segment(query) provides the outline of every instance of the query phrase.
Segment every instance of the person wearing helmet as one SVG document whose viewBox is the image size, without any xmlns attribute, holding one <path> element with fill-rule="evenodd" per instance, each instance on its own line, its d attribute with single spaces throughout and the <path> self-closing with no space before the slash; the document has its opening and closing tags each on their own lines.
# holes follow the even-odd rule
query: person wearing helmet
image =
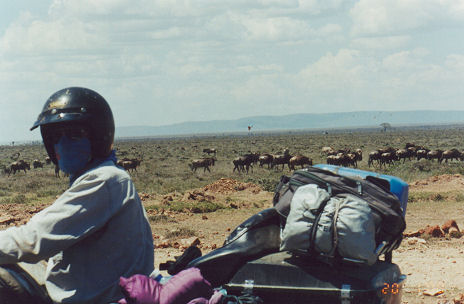
<svg viewBox="0 0 464 304">
<path fill-rule="evenodd" d="M 22 226 L 9 228 L 0 232 L 0 265 L 13 264 L 20 262 L 36 263 L 44 259 L 48 259 L 45 275 L 45 288 L 53 303 L 106 303 L 115 302 L 124 297 L 119 286 L 119 277 L 128 277 L 134 274 L 150 275 L 154 268 L 154 249 L 151 229 L 144 209 L 130 176 L 122 169 L 116 166 L 116 157 L 112 149 L 115 129 L 111 109 L 103 97 L 89 89 L 77 87 L 69 87 L 54 93 L 46 102 L 31 131 L 39 126 L 46 150 L 53 163 L 70 176 L 70 186 L 55 202 L 32 217 L 30 221 Z M 0 272 L 0 301 L 2 304 L 1 286 L 5 284 Z M 19 298 L 11 298 L 12 303 L 20 303 Z"/>
</svg>

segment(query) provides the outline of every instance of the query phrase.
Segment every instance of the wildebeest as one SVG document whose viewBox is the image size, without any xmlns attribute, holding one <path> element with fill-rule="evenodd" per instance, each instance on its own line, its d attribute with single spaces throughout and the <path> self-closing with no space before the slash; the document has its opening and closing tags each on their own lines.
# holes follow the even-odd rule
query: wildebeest
<svg viewBox="0 0 464 304">
<path fill-rule="evenodd" d="M 372 164 L 373 166 L 374 161 L 377 161 L 378 164 L 380 161 L 380 157 L 381 155 L 379 151 L 377 150 L 373 151 L 371 151 L 368 156 L 368 166 L 369 168 Z"/>
<path fill-rule="evenodd" d="M 441 159 L 440 161 L 443 151 L 440 149 L 435 149 L 437 150 L 432 150 L 427 153 L 427 159 L 431 160 L 436 159 L 437 159 L 438 162 L 441 162 Z"/>
<path fill-rule="evenodd" d="M 270 154 L 264 153 L 266 154 L 261 154 L 258 159 L 260 168 L 261 166 L 262 168 L 264 164 L 266 164 L 268 165 L 268 169 L 270 168 L 273 158 L 274 157 Z"/>
<path fill-rule="evenodd" d="M 417 160 L 421 160 L 422 158 L 427 159 L 427 153 L 430 151 L 427 149 L 418 149 L 420 150 L 416 150 L 416 158 Z"/>
<path fill-rule="evenodd" d="M 358 155 L 355 153 L 347 153 L 345 157 L 346 165 L 346 166 L 350 166 L 357 167 L 357 163 Z"/>
<path fill-rule="evenodd" d="M 210 166 L 214 166 L 216 161 L 217 161 L 215 157 L 208 157 L 204 158 L 201 158 L 209 162 Z"/>
<path fill-rule="evenodd" d="M 388 147 L 384 148 L 381 148 L 377 150 L 382 154 L 383 153 L 387 153 L 389 152 L 395 154 L 397 149 L 396 149 L 392 147 Z"/>
<path fill-rule="evenodd" d="M 324 146 L 326 147 L 322 147 L 321 151 L 322 155 L 334 155 L 336 152 L 333 148 L 329 146 Z"/>
<path fill-rule="evenodd" d="M 277 167 L 278 165 L 282 165 L 282 170 L 283 170 L 285 165 L 288 164 L 289 161 L 292 156 L 289 154 L 289 150 L 285 148 L 284 153 L 285 154 L 277 155 L 273 155 L 273 159 L 271 164 L 271 168 Z"/>
<path fill-rule="evenodd" d="M 55 173 L 55 177 L 59 178 L 60 176 L 59 171 L 60 173 L 60 169 L 58 164 L 55 164 L 55 168 L 54 169 Z"/>
<path fill-rule="evenodd" d="M 300 155 L 295 155 L 289 159 L 288 165 L 290 170 L 295 170 L 295 166 L 296 166 L 300 165 L 302 169 L 303 167 L 304 169 L 304 165 L 312 166 L 313 164 L 313 163 L 312 159 L 306 156 Z"/>
<path fill-rule="evenodd" d="M 407 157 L 408 158 L 410 157 L 410 153 L 409 150 L 405 149 L 398 149 L 396 152 L 396 156 L 397 160 L 401 160 L 402 158 L 404 164 L 405 161 Z"/>
<path fill-rule="evenodd" d="M 43 168 L 43 163 L 37 159 L 34 159 L 32 163 L 34 169 L 39 168 Z"/>
<path fill-rule="evenodd" d="M 368 167 L 369 167 L 374 164 L 374 161 L 378 161 L 376 162 L 381 166 L 383 165 L 381 164 L 391 163 L 395 158 L 396 160 L 396 149 L 391 147 L 386 147 L 388 148 L 381 148 L 370 152 L 368 158 Z M 389 154 L 385 154 L 382 158 L 382 153 L 383 155 L 384 153 L 388 153 Z"/>
<path fill-rule="evenodd" d="M 207 153 L 208 155 L 212 154 L 216 155 L 217 150 L 214 148 L 205 148 L 204 150 L 203 148 L 203 153 Z"/>
<path fill-rule="evenodd" d="M 10 168 L 10 173 L 11 173 L 15 174 L 17 171 L 21 171 L 22 169 L 26 174 L 26 170 L 30 170 L 30 164 L 27 162 L 23 160 L 21 160 L 11 163 Z"/>
<path fill-rule="evenodd" d="M 452 149 L 443 151 L 443 152 L 439 161 L 441 163 L 444 159 L 447 164 L 448 159 L 452 160 L 454 159 L 459 161 L 462 155 L 461 152 L 454 148 Z"/>
<path fill-rule="evenodd" d="M 9 176 L 11 172 L 11 168 L 9 167 L 4 167 L 3 172 Z"/>
<path fill-rule="evenodd" d="M 205 173 L 207 169 L 210 173 L 212 171 L 208 168 L 211 166 L 214 166 L 215 160 L 215 158 L 203 158 L 201 159 L 196 159 L 192 161 L 189 165 L 190 169 L 195 172 L 199 168 L 204 168 L 204 171 Z"/>
<path fill-rule="evenodd" d="M 348 166 L 351 162 L 352 164 L 352 159 L 354 162 L 355 157 L 354 154 L 351 154 L 351 156 L 348 156 L 348 154 L 342 153 L 341 152 L 334 155 L 328 155 L 326 160 L 328 164 L 340 166 Z"/>
<path fill-rule="evenodd" d="M 380 167 L 388 165 L 392 165 L 394 160 L 397 160 L 396 151 L 390 151 L 392 152 L 387 152 L 381 153 L 379 161 L 380 165 Z"/>
<path fill-rule="evenodd" d="M 142 160 L 135 158 L 132 159 L 124 158 L 122 160 L 118 160 L 117 163 L 117 165 L 121 166 L 123 168 L 127 171 L 137 171 L 137 169 L 136 169 L 140 164 Z"/>
<path fill-rule="evenodd" d="M 358 148 L 359 149 L 356 149 L 354 153 L 356 154 L 356 161 L 362 161 L 363 157 L 363 153 L 362 149 Z"/>
<path fill-rule="evenodd" d="M 409 147 L 407 148 L 408 154 L 408 156 L 409 160 L 410 160 L 415 157 L 416 157 L 416 152 L 418 149 L 418 147 L 414 146 L 416 147 Z"/>
<path fill-rule="evenodd" d="M 233 171 L 234 173 L 236 169 L 238 171 L 236 172 L 246 171 L 247 175 L 248 174 L 250 167 L 253 173 L 253 165 L 252 165 L 256 160 L 256 155 L 254 154 L 245 154 L 245 155 L 237 157 L 232 161 L 234 165 Z"/>
</svg>

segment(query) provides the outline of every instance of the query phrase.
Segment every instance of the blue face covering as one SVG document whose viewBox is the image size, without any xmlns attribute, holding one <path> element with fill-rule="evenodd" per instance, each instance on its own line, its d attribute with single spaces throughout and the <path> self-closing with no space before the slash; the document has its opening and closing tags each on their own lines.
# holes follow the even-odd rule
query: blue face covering
<svg viewBox="0 0 464 304">
<path fill-rule="evenodd" d="M 91 147 L 89 139 L 85 137 L 77 140 L 70 139 L 66 136 L 62 136 L 58 142 L 58 143 L 54 145 L 55 152 L 59 167 L 63 172 L 73 175 L 84 168 L 88 163 L 91 158 Z"/>
</svg>

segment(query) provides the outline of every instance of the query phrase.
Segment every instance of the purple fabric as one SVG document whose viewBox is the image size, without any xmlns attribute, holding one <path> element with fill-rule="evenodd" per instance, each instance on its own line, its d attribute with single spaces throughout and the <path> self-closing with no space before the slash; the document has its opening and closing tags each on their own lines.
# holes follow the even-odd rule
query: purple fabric
<svg viewBox="0 0 464 304">
<path fill-rule="evenodd" d="M 215 291 L 213 295 L 209 300 L 204 298 L 197 298 L 187 303 L 188 304 L 219 304 L 222 298 L 223 294 L 219 291 Z"/>
<path fill-rule="evenodd" d="M 211 298 L 215 300 L 216 293 L 212 298 L 213 290 L 210 283 L 204 279 L 198 268 L 188 268 L 171 277 L 168 282 L 163 285 L 151 278 L 143 275 L 134 275 L 127 279 L 120 277 L 120 285 L 125 296 L 125 299 L 122 299 L 117 303 L 122 304 L 184 304 L 195 299 L 201 300 L 201 297 L 208 302 L 192 302 L 191 304 L 195 303 L 200 304 L 204 303 L 209 304 L 214 304 L 219 301 L 209 303 L 207 299 Z"/>
<path fill-rule="evenodd" d="M 160 293 L 162 286 L 158 281 L 154 280 L 149 277 L 140 274 L 136 274 L 128 278 L 121 277 L 119 284 L 124 295 L 126 299 L 122 299 L 117 303 L 122 304 L 160 304 Z"/>
</svg>

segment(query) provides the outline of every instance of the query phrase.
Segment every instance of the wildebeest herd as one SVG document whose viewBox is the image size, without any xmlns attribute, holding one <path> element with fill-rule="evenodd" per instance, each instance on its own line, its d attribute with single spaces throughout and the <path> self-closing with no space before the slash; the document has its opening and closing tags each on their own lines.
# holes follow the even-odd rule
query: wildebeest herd
<svg viewBox="0 0 464 304">
<path fill-rule="evenodd" d="M 391 147 L 381 148 L 369 152 L 367 161 L 368 167 L 376 167 L 381 168 L 393 164 L 398 161 L 415 160 L 427 159 L 428 160 L 437 160 L 438 164 L 449 160 L 464 161 L 464 151 L 460 151 L 455 148 L 447 150 L 433 149 L 411 143 L 406 143 L 404 148 L 395 148 Z M 269 169 L 278 169 L 283 170 L 287 164 L 289 170 L 294 170 L 299 166 L 311 166 L 313 162 L 312 158 L 299 154 L 291 155 L 287 147 L 282 154 L 275 154 L 251 152 L 236 157 L 232 160 L 233 168 L 232 172 L 253 172 L 253 166 L 259 164 L 259 168 L 265 166 Z M 363 160 L 363 151 L 359 148 L 351 150 L 347 148 L 341 149 L 336 149 L 327 146 L 321 148 L 321 155 L 325 160 L 327 164 L 349 167 L 358 167 L 358 163 Z M 203 167 L 205 172 L 206 170 L 210 171 L 209 167 L 213 165 L 216 158 L 206 158 L 196 159 L 189 164 L 190 168 L 195 172 L 198 167 Z M 207 148 L 202 151 L 206 152 L 210 150 L 214 150 L 216 155 L 216 149 Z"/>
<path fill-rule="evenodd" d="M 290 170 L 294 170 L 298 166 L 304 167 L 306 165 L 312 165 L 313 163 L 312 159 L 306 156 L 299 154 L 293 156 L 289 154 L 289 149 L 284 149 L 283 154 L 273 154 L 265 153 L 261 154 L 257 152 L 250 152 L 240 156 L 236 157 L 232 160 L 233 167 L 232 172 L 244 172 L 249 173 L 249 171 L 253 172 L 253 166 L 259 163 L 259 167 L 266 165 L 268 169 L 274 168 L 283 170 L 286 164 Z M 215 157 L 203 157 L 205 158 L 196 159 L 189 163 L 189 166 L 192 171 L 196 171 L 197 168 L 203 167 L 205 173 L 207 169 L 210 173 L 209 167 L 214 165 L 217 160 Z M 209 154 L 208 151 L 213 151 L 216 155 L 216 149 L 210 148 L 206 148 L 202 151 Z"/>
<path fill-rule="evenodd" d="M 392 165 L 395 161 L 403 161 L 403 163 L 407 160 L 420 160 L 422 159 L 435 160 L 439 163 L 445 162 L 446 164 L 449 160 L 464 161 L 464 152 L 457 150 L 459 149 L 454 148 L 446 150 L 436 149 L 429 149 L 429 148 L 411 143 L 406 143 L 405 148 L 398 148 L 388 147 L 369 152 L 368 163 L 368 167 L 374 166 L 376 164 L 380 167 L 388 165 Z"/>
<path fill-rule="evenodd" d="M 376 149 L 368 153 L 367 166 L 380 168 L 385 167 L 399 161 L 428 159 L 432 161 L 436 159 L 438 163 L 446 162 L 453 160 L 460 161 L 464 161 L 464 151 L 460 151 L 455 148 L 447 150 L 435 149 L 430 149 L 424 146 L 406 143 L 404 147 L 400 148 L 389 147 Z M 253 168 L 257 166 L 264 168 L 283 171 L 286 165 L 291 172 L 299 167 L 310 166 L 313 164 L 313 159 L 299 153 L 292 155 L 289 149 L 285 148 L 281 153 L 262 153 L 249 151 L 242 155 L 237 156 L 230 160 L 232 172 L 245 173 L 253 172 Z M 362 149 L 336 149 L 326 146 L 321 149 L 320 154 L 323 160 L 328 164 L 350 167 L 357 167 L 359 162 L 363 160 L 363 153 Z M 199 169 L 203 168 L 203 172 L 211 172 L 210 168 L 214 166 L 217 161 L 216 155 L 219 151 L 215 148 L 205 148 L 202 150 L 205 156 L 191 160 L 188 165 L 191 171 L 195 172 Z M 31 163 L 25 160 L 16 160 L 3 168 L 4 173 L 9 176 L 21 171 L 25 173 L 31 169 Z M 144 157 L 125 157 L 116 162 L 119 166 L 130 172 L 136 172 Z M 47 157 L 44 162 L 37 159 L 32 160 L 33 169 L 44 168 L 44 165 L 51 164 L 51 160 Z M 55 165 L 55 175 L 59 178 L 59 168 Z M 121 156 L 128 154 L 121 152 Z M 14 156 L 19 159 L 19 154 Z"/>
<path fill-rule="evenodd" d="M 31 166 L 29 162 L 21 159 L 13 162 L 9 165 L 4 167 L 3 171 L 8 177 L 12 174 L 15 174 L 20 171 L 24 171 L 24 173 L 27 173 L 27 170 L 31 170 Z M 136 169 L 140 164 L 142 160 L 135 158 L 124 158 L 117 161 L 117 165 L 123 168 L 127 171 L 137 171 Z M 35 158 L 32 162 L 33 169 L 44 168 L 44 164 L 50 165 L 51 161 L 49 157 L 45 157 L 45 163 Z M 56 177 L 60 177 L 60 170 L 58 165 L 54 165 L 54 171 Z"/>
<path fill-rule="evenodd" d="M 24 171 L 26 174 L 26 170 L 31 170 L 30 163 L 24 160 L 19 160 L 10 164 L 10 166 L 4 168 L 4 173 L 9 175 L 10 177 L 10 174 L 14 174 L 19 171 Z"/>
</svg>

